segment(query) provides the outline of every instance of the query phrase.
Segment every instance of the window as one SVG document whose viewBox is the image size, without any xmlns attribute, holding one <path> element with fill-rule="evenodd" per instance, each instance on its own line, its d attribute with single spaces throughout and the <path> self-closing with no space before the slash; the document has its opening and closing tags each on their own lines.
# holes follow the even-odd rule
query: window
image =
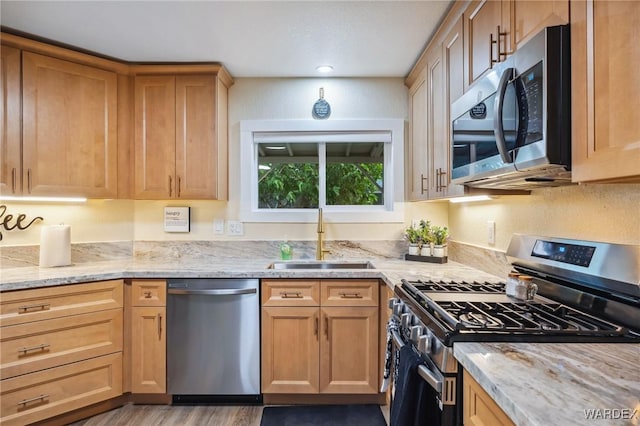
<svg viewBox="0 0 640 426">
<path fill-rule="evenodd" d="M 346 222 L 403 221 L 396 202 L 403 194 L 401 168 L 396 165 L 398 157 L 402 165 L 403 120 L 356 120 L 327 122 L 294 120 L 279 122 L 266 121 L 262 122 L 246 121 L 241 123 L 242 162 L 244 166 L 241 178 L 241 219 L 247 221 L 314 221 L 317 208 L 322 207 L 329 218 Z M 370 213 L 363 219 L 363 212 Z M 249 164 L 252 169 L 247 173 Z"/>
</svg>

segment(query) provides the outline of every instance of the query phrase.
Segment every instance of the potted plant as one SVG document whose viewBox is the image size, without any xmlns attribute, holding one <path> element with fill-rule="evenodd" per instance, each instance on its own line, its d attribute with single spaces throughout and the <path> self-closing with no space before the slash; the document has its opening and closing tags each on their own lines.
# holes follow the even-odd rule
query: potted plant
<svg viewBox="0 0 640 426">
<path fill-rule="evenodd" d="M 421 234 L 419 229 L 412 226 L 406 228 L 404 235 L 405 239 L 409 242 L 408 250 L 409 255 L 418 255 L 419 253 L 420 234 Z"/>
<path fill-rule="evenodd" d="M 431 256 L 432 250 L 432 243 L 433 239 L 431 231 L 431 226 L 430 221 L 420 220 L 420 240 L 421 238 L 420 254 L 422 256 Z"/>
<path fill-rule="evenodd" d="M 446 243 L 449 236 L 449 232 L 447 227 L 433 226 L 431 229 L 431 233 L 433 241 L 433 256 L 440 257 L 444 257 L 445 253 Z"/>
</svg>

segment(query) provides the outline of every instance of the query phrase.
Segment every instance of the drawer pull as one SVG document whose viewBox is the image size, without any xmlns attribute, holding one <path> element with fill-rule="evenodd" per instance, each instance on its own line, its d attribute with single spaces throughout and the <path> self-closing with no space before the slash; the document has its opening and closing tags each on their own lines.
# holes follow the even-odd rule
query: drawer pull
<svg viewBox="0 0 640 426">
<path fill-rule="evenodd" d="M 19 402 L 18 401 L 18 405 L 26 405 L 32 402 L 40 401 L 44 401 L 44 400 L 49 398 L 49 395 L 47 394 L 43 394 L 41 395 L 36 397 L 23 400 Z"/>
<path fill-rule="evenodd" d="M 280 294 L 282 298 L 303 298 L 302 293 L 300 292 L 281 292 Z"/>
<path fill-rule="evenodd" d="M 30 311 L 35 309 L 44 310 L 49 310 L 51 305 L 49 303 L 45 303 L 43 304 L 39 304 L 22 306 L 18 308 L 19 314 L 26 313 Z"/>
<path fill-rule="evenodd" d="M 353 293 L 349 293 L 341 292 L 339 294 L 341 298 L 358 299 L 364 298 L 363 297 L 360 292 Z"/>
<path fill-rule="evenodd" d="M 160 342 L 162 339 L 162 316 L 159 312 L 157 315 L 158 331 L 158 338 Z"/>
<path fill-rule="evenodd" d="M 144 293 L 144 298 L 151 298 L 151 293 L 152 295 L 151 291 L 147 291 L 145 292 Z"/>
<path fill-rule="evenodd" d="M 18 352 L 25 354 L 28 352 L 36 350 L 44 350 L 50 347 L 50 344 L 42 344 L 38 345 L 30 347 L 24 347 L 19 349 Z"/>
</svg>

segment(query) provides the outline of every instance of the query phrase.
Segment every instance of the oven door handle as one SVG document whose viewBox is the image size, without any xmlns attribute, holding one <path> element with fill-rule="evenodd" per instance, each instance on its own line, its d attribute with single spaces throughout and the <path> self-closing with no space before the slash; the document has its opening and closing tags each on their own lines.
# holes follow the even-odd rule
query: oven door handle
<svg viewBox="0 0 640 426">
<path fill-rule="evenodd" d="M 419 365 L 417 370 L 420 377 L 428 383 L 438 394 L 442 394 L 443 384 L 443 380 L 439 378 L 431 371 L 427 367 L 423 365 Z M 398 349 L 402 348 L 405 344 L 400 335 L 395 329 L 391 333 L 393 341 L 395 345 Z"/>
<path fill-rule="evenodd" d="M 433 372 L 429 370 L 425 365 L 419 365 L 417 370 L 420 377 L 428 383 L 438 394 L 442 394 L 443 384 L 443 380 L 437 378 Z"/>
</svg>

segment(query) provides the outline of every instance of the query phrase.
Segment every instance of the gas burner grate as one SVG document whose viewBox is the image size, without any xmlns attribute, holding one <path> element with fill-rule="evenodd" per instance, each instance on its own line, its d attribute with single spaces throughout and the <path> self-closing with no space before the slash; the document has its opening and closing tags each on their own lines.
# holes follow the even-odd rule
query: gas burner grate
<svg viewBox="0 0 640 426">
<path fill-rule="evenodd" d="M 484 302 L 452 302 L 438 302 L 438 307 L 447 314 L 454 324 L 456 330 L 526 332 L 547 333 L 593 334 L 598 335 L 624 334 L 628 330 L 589 315 L 572 309 L 564 305 L 553 303 L 506 303 Z"/>
<path fill-rule="evenodd" d="M 498 283 L 482 282 L 475 281 L 471 282 L 463 281 L 452 281 L 448 282 L 444 281 L 434 281 L 430 280 L 426 281 L 418 280 L 408 282 L 418 290 L 428 292 L 464 292 L 487 293 L 503 293 L 505 290 L 505 284 L 502 282 Z"/>
</svg>

